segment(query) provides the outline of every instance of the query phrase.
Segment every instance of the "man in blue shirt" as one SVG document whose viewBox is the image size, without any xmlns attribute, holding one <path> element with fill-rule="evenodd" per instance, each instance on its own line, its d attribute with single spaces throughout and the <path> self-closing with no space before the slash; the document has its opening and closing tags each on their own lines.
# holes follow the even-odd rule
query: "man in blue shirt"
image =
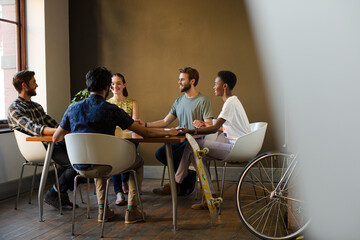
<svg viewBox="0 0 360 240">
<path fill-rule="evenodd" d="M 137 124 L 126 112 L 114 105 L 106 101 L 110 87 L 112 74 L 104 67 L 99 67 L 88 72 L 86 76 L 86 82 L 90 95 L 87 99 L 73 104 L 66 111 L 60 124 L 53 137 L 54 142 L 62 141 L 67 133 L 99 133 L 111 135 L 115 134 L 116 126 L 133 131 L 144 137 L 151 137 L 174 136 L 179 132 L 175 129 L 169 131 L 149 129 Z M 125 223 L 134 223 L 143 221 L 141 212 L 137 209 L 138 201 L 134 178 L 131 176 L 129 180 L 129 195 L 128 208 L 125 217 Z M 102 219 L 105 197 L 105 183 L 104 179 L 96 179 L 96 191 L 99 207 L 99 212 L 98 221 L 102 223 Z M 143 168 L 143 160 L 138 156 L 132 169 L 136 171 L 137 181 L 141 187 Z M 73 166 L 80 172 L 84 170 L 88 171 L 99 166 L 85 165 Z M 115 216 L 114 212 L 107 207 L 105 215 L 105 221 Z"/>
</svg>

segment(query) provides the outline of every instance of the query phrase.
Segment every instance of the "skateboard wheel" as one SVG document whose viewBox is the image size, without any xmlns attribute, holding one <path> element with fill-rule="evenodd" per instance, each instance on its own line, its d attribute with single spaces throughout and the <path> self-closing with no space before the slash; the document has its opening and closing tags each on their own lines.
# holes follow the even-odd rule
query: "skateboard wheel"
<svg viewBox="0 0 360 240">
<path fill-rule="evenodd" d="M 204 154 L 208 154 L 209 153 L 209 149 L 206 147 L 203 149 L 204 153 Z"/>
</svg>

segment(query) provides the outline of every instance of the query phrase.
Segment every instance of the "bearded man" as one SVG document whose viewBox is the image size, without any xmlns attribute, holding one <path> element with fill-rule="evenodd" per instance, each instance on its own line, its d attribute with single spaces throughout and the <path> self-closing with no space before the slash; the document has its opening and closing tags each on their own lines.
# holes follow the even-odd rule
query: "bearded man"
<svg viewBox="0 0 360 240">
<path fill-rule="evenodd" d="M 198 91 L 196 89 L 199 79 L 199 72 L 195 69 L 190 67 L 186 67 L 179 70 L 180 73 L 178 83 L 180 92 L 185 93 L 176 99 L 168 115 L 164 119 L 152 122 L 144 122 L 139 120 L 142 125 L 146 127 L 157 128 L 164 128 L 166 127 L 178 118 L 179 122 L 179 127 L 192 129 L 195 128 L 192 123 L 196 120 L 204 121 L 208 126 L 212 126 L 212 121 L 213 115 L 211 105 L 209 98 Z M 187 142 L 182 143 L 172 143 L 171 145 L 172 149 L 175 173 L 177 170 Z M 196 173 L 193 171 L 188 175 L 190 179 L 183 181 L 184 184 L 191 187 L 181 186 L 178 190 L 178 194 L 183 195 L 188 195 L 193 191 L 196 179 Z M 161 162 L 162 164 L 167 165 L 166 156 L 165 145 L 157 149 L 156 156 L 157 160 Z M 164 187 L 154 189 L 153 192 L 160 195 L 171 195 L 170 187 L 167 183 Z"/>
<path fill-rule="evenodd" d="M 24 70 L 15 74 L 13 78 L 13 85 L 19 94 L 17 99 L 12 102 L 8 109 L 8 119 L 9 125 L 12 130 L 17 130 L 32 136 L 39 135 L 52 135 L 55 133 L 58 123 L 53 118 L 46 114 L 41 105 L 31 100 L 31 98 L 37 94 L 36 89 L 38 85 L 35 78 L 35 73 L 32 71 Z M 56 163 L 60 165 L 65 169 L 59 178 L 59 184 L 62 207 L 65 209 L 72 209 L 73 204 L 70 201 L 67 192 L 69 190 L 73 190 L 74 184 L 74 178 L 77 174 L 71 165 L 67 154 L 65 142 L 55 143 L 53 151 L 52 158 Z M 58 209 L 59 209 L 59 204 L 57 192 L 55 185 L 44 195 L 44 202 Z M 44 147 L 48 147 L 45 144 Z"/>
</svg>

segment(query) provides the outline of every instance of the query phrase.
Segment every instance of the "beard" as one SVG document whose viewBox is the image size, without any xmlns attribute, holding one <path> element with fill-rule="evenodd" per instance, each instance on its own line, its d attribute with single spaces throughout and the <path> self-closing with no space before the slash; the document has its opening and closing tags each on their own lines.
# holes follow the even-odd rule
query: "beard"
<svg viewBox="0 0 360 240">
<path fill-rule="evenodd" d="M 36 96 L 37 94 L 35 89 L 28 89 L 26 92 L 27 95 L 30 96 Z"/>
<path fill-rule="evenodd" d="M 180 89 L 180 92 L 184 92 L 188 91 L 191 87 L 191 84 L 190 83 L 185 85 Z"/>
</svg>

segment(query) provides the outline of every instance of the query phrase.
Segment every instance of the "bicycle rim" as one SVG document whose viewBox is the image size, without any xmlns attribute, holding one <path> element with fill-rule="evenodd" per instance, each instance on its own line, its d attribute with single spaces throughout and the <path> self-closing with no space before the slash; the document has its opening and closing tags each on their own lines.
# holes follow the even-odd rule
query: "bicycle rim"
<svg viewBox="0 0 360 240">
<path fill-rule="evenodd" d="M 236 191 L 236 206 L 240 219 L 249 230 L 255 235 L 263 239 L 290 239 L 299 235 L 308 225 L 310 221 L 306 212 L 306 203 L 302 200 L 298 185 L 299 183 L 298 179 L 300 171 L 297 160 L 290 166 L 292 159 L 290 154 L 277 152 L 270 152 L 259 156 L 251 161 L 245 168 L 239 179 Z"/>
</svg>

